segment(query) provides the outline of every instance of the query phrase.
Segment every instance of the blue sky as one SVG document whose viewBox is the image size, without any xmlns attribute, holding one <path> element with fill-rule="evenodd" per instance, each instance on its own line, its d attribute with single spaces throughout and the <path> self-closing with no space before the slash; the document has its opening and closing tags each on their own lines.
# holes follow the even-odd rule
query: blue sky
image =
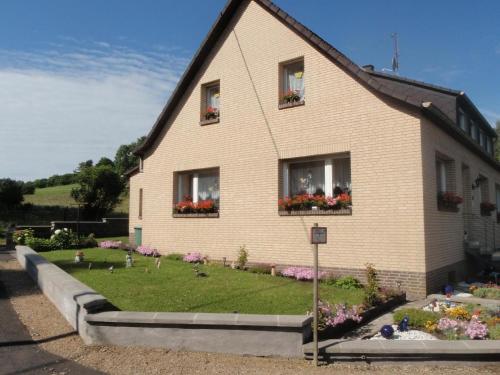
<svg viewBox="0 0 500 375">
<path fill-rule="evenodd" d="M 0 176 L 26 180 L 72 171 L 79 161 L 113 155 L 119 144 L 127 143 L 148 132 L 187 64 L 224 5 L 226 0 L 199 1 L 103 0 L 2 0 L 0 4 L 0 137 L 4 154 L 0 161 Z M 276 0 L 277 4 L 332 44 L 360 65 L 371 63 L 378 69 L 390 66 L 392 51 L 391 32 L 400 34 L 400 75 L 465 91 L 492 124 L 500 117 L 500 1 L 490 0 L 474 2 L 466 0 L 375 1 Z"/>
</svg>

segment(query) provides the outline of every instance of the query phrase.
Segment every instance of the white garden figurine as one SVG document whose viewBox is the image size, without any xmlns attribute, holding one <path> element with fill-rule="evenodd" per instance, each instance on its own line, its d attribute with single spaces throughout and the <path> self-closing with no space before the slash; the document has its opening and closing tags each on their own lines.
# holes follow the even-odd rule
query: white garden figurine
<svg viewBox="0 0 500 375">
<path fill-rule="evenodd" d="M 129 254 L 127 254 L 126 257 L 126 268 L 129 268 L 133 266 L 133 259 L 131 255 Z"/>
</svg>

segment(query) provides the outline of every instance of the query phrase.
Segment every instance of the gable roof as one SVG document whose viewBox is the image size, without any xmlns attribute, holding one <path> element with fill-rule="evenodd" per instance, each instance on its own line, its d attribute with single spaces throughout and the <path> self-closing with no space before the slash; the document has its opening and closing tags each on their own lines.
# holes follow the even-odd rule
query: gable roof
<svg viewBox="0 0 500 375">
<path fill-rule="evenodd" d="M 464 101 L 479 113 L 478 117 L 486 121 L 468 98 L 461 92 L 408 79 L 401 78 L 364 69 L 360 67 L 334 47 L 269 0 L 229 0 L 212 27 L 194 56 L 145 140 L 133 153 L 143 156 L 154 143 L 166 124 L 169 117 L 174 110 L 211 51 L 241 5 L 249 1 L 254 1 L 261 6 L 285 25 L 299 35 L 318 51 L 335 63 L 372 91 L 385 97 L 394 99 L 403 104 L 423 112 L 436 120 L 436 116 L 429 113 L 431 107 L 437 110 L 447 118 L 447 126 L 456 122 L 456 101 L 458 97 L 464 97 Z M 494 159 L 479 148 L 473 147 L 472 151 L 477 153 L 500 170 L 500 165 Z M 465 134 L 460 134 L 459 138 L 466 146 L 470 145 Z M 488 125 L 491 130 L 491 135 L 496 137 L 494 130 Z M 431 102 L 433 106 L 426 106 L 422 104 Z"/>
</svg>

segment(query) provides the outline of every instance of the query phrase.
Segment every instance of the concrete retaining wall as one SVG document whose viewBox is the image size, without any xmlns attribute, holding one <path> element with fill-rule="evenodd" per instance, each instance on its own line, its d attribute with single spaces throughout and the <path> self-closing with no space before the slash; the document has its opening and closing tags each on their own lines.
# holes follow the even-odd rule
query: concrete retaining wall
<svg viewBox="0 0 500 375">
<path fill-rule="evenodd" d="M 113 308 L 106 299 L 53 264 L 49 262 L 28 247 L 16 246 L 18 261 L 68 321 L 79 333 L 86 344 L 93 344 L 160 347 L 177 350 L 217 352 L 247 355 L 297 357 L 303 356 L 302 345 L 311 339 L 311 318 L 305 316 L 283 315 L 216 314 L 202 313 L 155 313 L 111 311 Z"/>
</svg>

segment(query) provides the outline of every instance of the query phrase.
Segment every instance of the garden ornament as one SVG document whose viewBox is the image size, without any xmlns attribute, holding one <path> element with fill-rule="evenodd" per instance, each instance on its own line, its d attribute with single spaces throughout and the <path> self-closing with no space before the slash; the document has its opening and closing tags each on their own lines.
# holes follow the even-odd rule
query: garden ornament
<svg viewBox="0 0 500 375">
<path fill-rule="evenodd" d="M 393 336 L 394 332 L 394 330 L 392 326 L 390 325 L 385 325 L 381 328 L 380 332 L 383 337 L 387 339 L 391 338 Z"/>
<path fill-rule="evenodd" d="M 133 266 L 133 260 L 131 255 L 129 254 L 127 254 L 126 257 L 126 268 L 129 268 Z"/>
<path fill-rule="evenodd" d="M 401 321 L 398 326 L 398 330 L 401 332 L 403 332 L 408 331 L 409 319 L 409 318 L 406 314 L 403 319 Z"/>
<path fill-rule="evenodd" d="M 84 253 L 81 251 L 77 251 L 75 255 L 75 257 L 74 262 L 76 263 L 80 263 L 84 261 Z"/>
<path fill-rule="evenodd" d="M 90 271 L 92 267 L 92 263 L 89 263 L 88 268 Z"/>
<path fill-rule="evenodd" d="M 110 273 L 113 273 L 114 271 L 114 267 L 112 264 L 108 269 Z"/>
<path fill-rule="evenodd" d="M 452 296 L 454 291 L 454 289 L 452 285 L 446 285 L 444 289 L 445 294 L 448 298 Z"/>
<path fill-rule="evenodd" d="M 195 271 L 196 277 L 207 277 L 208 275 L 206 273 L 202 272 L 199 271 L 198 267 L 194 267 L 193 270 Z"/>
</svg>

